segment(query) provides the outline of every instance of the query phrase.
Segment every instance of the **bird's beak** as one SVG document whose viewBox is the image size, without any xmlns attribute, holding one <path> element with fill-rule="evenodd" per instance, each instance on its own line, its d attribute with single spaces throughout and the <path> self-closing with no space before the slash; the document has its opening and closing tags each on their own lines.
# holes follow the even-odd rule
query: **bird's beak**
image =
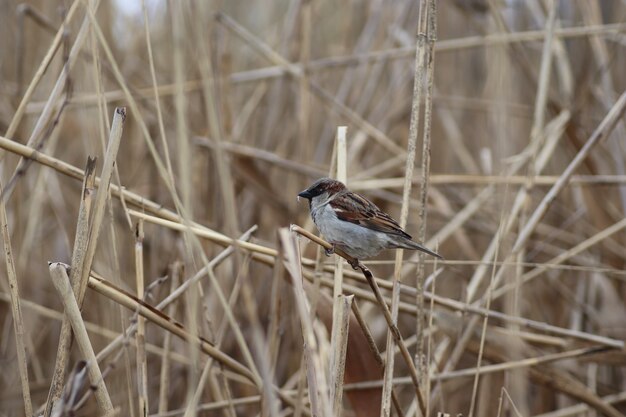
<svg viewBox="0 0 626 417">
<path fill-rule="evenodd" d="M 305 198 L 309 200 L 313 197 L 310 191 L 308 189 L 299 193 L 298 196 L 299 197 Z"/>
</svg>

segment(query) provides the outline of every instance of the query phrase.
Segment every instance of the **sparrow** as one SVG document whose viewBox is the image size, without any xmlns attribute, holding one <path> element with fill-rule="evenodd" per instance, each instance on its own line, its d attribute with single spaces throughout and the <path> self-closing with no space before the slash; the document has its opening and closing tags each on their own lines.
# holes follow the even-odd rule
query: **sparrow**
<svg viewBox="0 0 626 417">
<path fill-rule="evenodd" d="M 440 255 L 413 241 L 411 236 L 404 231 L 395 220 L 362 195 L 350 191 L 342 182 L 328 178 L 321 178 L 297 195 L 308 200 L 311 217 L 319 231 L 334 247 L 325 253 L 330 256 L 337 248 L 356 260 L 350 264 L 356 270 L 359 260 L 375 256 L 383 249 L 401 249 L 419 250 L 437 258 L 443 259 Z"/>
</svg>

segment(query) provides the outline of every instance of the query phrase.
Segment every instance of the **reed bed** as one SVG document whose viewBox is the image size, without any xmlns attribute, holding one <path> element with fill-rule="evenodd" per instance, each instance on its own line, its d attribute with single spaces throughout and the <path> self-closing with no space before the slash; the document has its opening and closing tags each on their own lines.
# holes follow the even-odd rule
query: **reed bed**
<svg viewBox="0 0 626 417">
<path fill-rule="evenodd" d="M 626 117 L 626 3 L 618 1 L 496 0 L 412 1 L 193 1 L 5 0 L 0 6 L 0 223 L 4 252 L 0 281 L 0 416 L 419 416 L 626 416 Z M 444 255 L 444 261 L 409 252 L 386 252 L 351 269 L 340 256 L 326 257 L 305 203 L 296 201 L 296 194 L 322 175 L 343 179 L 397 219 L 415 239 Z"/>
</svg>

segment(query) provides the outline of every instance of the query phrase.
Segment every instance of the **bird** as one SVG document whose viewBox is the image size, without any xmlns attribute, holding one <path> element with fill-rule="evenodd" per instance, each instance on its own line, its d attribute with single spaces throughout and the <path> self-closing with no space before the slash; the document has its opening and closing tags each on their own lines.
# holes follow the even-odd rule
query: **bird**
<svg viewBox="0 0 626 417">
<path fill-rule="evenodd" d="M 356 270 L 360 260 L 375 256 L 385 249 L 400 249 L 418 250 L 443 260 L 442 256 L 413 241 L 411 236 L 402 229 L 394 219 L 365 197 L 348 189 L 342 182 L 329 178 L 324 177 L 319 179 L 306 189 L 300 192 L 297 196 L 308 200 L 311 217 L 321 234 L 332 244 L 332 248 L 325 251 L 329 257 L 338 248 L 355 260 L 350 265 Z"/>
</svg>

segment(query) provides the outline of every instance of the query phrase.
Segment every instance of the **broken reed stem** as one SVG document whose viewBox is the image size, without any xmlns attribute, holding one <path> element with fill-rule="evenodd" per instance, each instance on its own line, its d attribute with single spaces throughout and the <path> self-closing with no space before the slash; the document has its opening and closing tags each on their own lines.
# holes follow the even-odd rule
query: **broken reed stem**
<svg viewBox="0 0 626 417">
<path fill-rule="evenodd" d="M 79 213 L 74 251 L 72 257 L 71 283 L 78 305 L 82 305 L 87 286 L 88 278 L 96 251 L 97 243 L 104 217 L 115 162 L 121 141 L 126 114 L 126 109 L 122 107 L 117 107 L 114 113 L 109 139 L 95 201 L 91 223 L 89 223 L 92 201 L 92 192 L 95 182 L 95 159 L 88 161 L 85 171 L 85 175 L 81 201 L 82 209 Z M 46 412 L 50 412 L 54 402 L 61 395 L 60 386 L 63 382 L 65 365 L 69 349 L 69 328 L 63 334 L 63 327 L 59 342 L 57 362 L 46 406 Z"/>
<path fill-rule="evenodd" d="M 83 356 L 87 363 L 89 379 L 91 383 L 95 387 L 95 396 L 100 410 L 99 413 L 106 416 L 112 416 L 114 412 L 113 406 L 92 346 L 89 340 L 88 334 L 83 321 L 77 301 L 72 290 L 67 272 L 67 265 L 56 263 L 50 263 L 49 268 L 52 281 L 60 297 L 73 330 L 79 348 Z"/>
<path fill-rule="evenodd" d="M 145 320 L 141 315 L 137 315 L 136 347 L 136 357 L 139 410 L 139 416 L 144 417 L 148 415 L 149 408 L 148 397 L 148 379 L 147 358 L 145 348 Z M 143 224 L 143 220 L 140 219 L 137 223 L 135 233 L 135 266 L 137 295 L 138 299 L 144 300 L 144 276 L 143 253 L 143 241 L 144 237 Z"/>
<path fill-rule="evenodd" d="M 331 358 L 329 375 L 330 385 L 330 399 L 332 403 L 333 416 L 340 417 L 343 413 L 342 401 L 343 395 L 343 386 L 345 370 L 350 316 L 350 310 L 354 295 L 347 296 L 340 294 L 335 300 L 333 308 L 333 323 L 331 339 L 332 354 Z M 336 314 L 334 307 L 338 307 Z"/>
<path fill-rule="evenodd" d="M 76 296 L 79 304 L 82 304 L 87 285 L 89 275 L 95 254 L 99 235 L 105 212 L 115 162 L 121 141 L 124 123 L 126 118 L 126 109 L 122 107 L 115 108 L 107 149 L 104 160 L 101 176 L 101 180 L 98 185 L 98 189 L 93 210 L 93 218 L 89 230 L 89 239 L 80 274 L 80 285 Z"/>
<path fill-rule="evenodd" d="M 79 295 L 81 287 L 86 287 L 86 284 L 81 284 L 81 273 L 86 256 L 89 238 L 89 221 L 94 190 L 96 159 L 88 157 L 83 182 L 75 237 L 70 270 L 70 281 L 74 294 Z M 49 417 L 56 401 L 61 397 L 64 383 L 68 357 L 70 352 L 71 342 L 71 327 L 68 316 L 64 316 L 59 337 L 56 359 L 44 412 L 44 417 Z M 79 305 L 82 305 L 82 300 L 79 300 Z"/>
<path fill-rule="evenodd" d="M 292 232 L 294 232 L 282 227 L 279 231 L 279 237 L 285 256 L 285 266 L 288 271 L 292 281 L 292 286 L 301 326 L 303 341 L 304 358 L 306 363 L 306 373 L 312 416 L 331 416 L 331 403 L 328 392 L 324 370 L 320 356 L 317 340 L 315 336 L 309 304 L 303 286 L 302 268 L 300 260 L 299 246 Z"/>
</svg>

